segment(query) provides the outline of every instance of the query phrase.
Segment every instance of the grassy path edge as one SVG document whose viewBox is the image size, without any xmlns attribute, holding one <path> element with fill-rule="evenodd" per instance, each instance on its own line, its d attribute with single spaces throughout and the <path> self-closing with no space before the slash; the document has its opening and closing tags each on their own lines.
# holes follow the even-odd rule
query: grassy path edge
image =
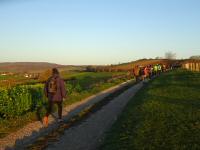
<svg viewBox="0 0 200 150">
<path fill-rule="evenodd" d="M 199 90 L 200 82 L 200 73 L 183 70 L 175 70 L 175 71 L 164 74 L 154 80 L 149 82 L 149 84 L 140 90 L 130 101 L 116 122 L 108 132 L 104 140 L 104 143 L 100 146 L 99 150 L 117 150 L 150 149 L 200 149 L 200 142 L 199 144 L 200 137 L 200 93 L 200 88 Z"/>
</svg>

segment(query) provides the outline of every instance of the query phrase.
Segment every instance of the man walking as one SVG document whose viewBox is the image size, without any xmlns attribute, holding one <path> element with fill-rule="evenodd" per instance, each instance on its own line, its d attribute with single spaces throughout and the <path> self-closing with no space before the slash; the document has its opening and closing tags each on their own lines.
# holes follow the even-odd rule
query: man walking
<svg viewBox="0 0 200 150">
<path fill-rule="evenodd" d="M 139 66 L 138 65 L 134 67 L 133 72 L 136 82 L 139 82 L 140 78 L 139 80 Z"/>
<path fill-rule="evenodd" d="M 66 91 L 64 83 L 64 80 L 60 78 L 59 72 L 57 68 L 53 68 L 52 71 L 52 76 L 46 81 L 44 89 L 45 95 L 48 99 L 48 106 L 46 115 L 43 120 L 44 125 L 47 126 L 48 126 L 48 117 L 52 111 L 53 104 L 57 104 L 58 108 L 58 122 L 62 122 L 62 107 L 63 99 L 67 98 L 66 97 Z"/>
</svg>

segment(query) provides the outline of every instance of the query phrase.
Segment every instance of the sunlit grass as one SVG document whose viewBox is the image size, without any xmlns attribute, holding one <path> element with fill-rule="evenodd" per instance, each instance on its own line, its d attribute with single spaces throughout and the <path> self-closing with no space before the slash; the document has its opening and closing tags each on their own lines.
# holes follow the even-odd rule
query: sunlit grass
<svg viewBox="0 0 200 150">
<path fill-rule="evenodd" d="M 200 149 L 200 80 L 200 73 L 191 72 L 183 70 L 180 70 L 164 74 L 153 81 L 152 81 L 144 88 L 131 100 L 118 120 L 114 125 L 111 130 L 108 134 L 103 145 L 100 149 L 107 150 L 118 150 L 151 149 Z"/>
</svg>

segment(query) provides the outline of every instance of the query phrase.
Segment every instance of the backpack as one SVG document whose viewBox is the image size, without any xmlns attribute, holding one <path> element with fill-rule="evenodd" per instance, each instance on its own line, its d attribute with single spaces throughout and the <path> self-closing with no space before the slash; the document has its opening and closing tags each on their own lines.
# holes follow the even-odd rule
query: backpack
<svg viewBox="0 0 200 150">
<path fill-rule="evenodd" d="M 48 92 L 52 94 L 55 94 L 57 91 L 57 83 L 56 78 L 54 78 L 52 77 L 49 82 L 48 85 Z"/>
</svg>

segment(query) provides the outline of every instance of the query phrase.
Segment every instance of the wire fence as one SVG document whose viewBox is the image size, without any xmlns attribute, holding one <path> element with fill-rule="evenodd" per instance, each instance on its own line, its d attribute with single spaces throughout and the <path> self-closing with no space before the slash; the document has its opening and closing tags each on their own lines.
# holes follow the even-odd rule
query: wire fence
<svg viewBox="0 0 200 150">
<path fill-rule="evenodd" d="M 182 67 L 189 70 L 194 71 L 200 71 L 200 62 L 193 62 L 189 63 L 186 63 L 182 64 Z"/>
</svg>

